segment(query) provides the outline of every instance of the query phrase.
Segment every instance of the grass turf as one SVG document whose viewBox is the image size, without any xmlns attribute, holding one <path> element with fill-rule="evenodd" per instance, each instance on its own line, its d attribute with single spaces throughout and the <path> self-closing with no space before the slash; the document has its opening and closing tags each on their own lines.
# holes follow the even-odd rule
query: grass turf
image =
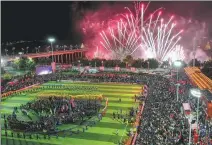
<svg viewBox="0 0 212 145">
<path fill-rule="evenodd" d="M 50 140 L 46 139 L 42 139 L 36 140 L 34 136 L 34 139 L 26 139 L 14 137 L 10 137 L 10 132 L 8 137 L 2 136 L 2 141 L 1 139 L 2 144 L 15 145 L 48 145 L 52 144 L 52 145 L 56 144 L 61 145 L 110 145 L 117 144 L 122 137 L 126 139 L 126 128 L 129 129 L 130 127 L 123 123 L 118 120 L 112 120 L 112 113 L 119 111 L 121 108 L 124 115 L 127 112 L 129 108 L 135 106 L 134 99 L 133 100 L 134 95 L 140 93 L 141 86 L 137 85 L 127 84 L 116 84 L 94 83 L 61 82 L 59 83 L 54 82 L 50 82 L 43 85 L 50 84 L 48 85 L 55 84 L 61 84 L 73 86 L 97 86 L 99 90 L 94 93 L 99 94 L 103 94 L 109 101 L 107 112 L 103 119 L 94 126 L 87 129 L 84 133 L 80 132 L 79 134 L 67 135 L 65 138 L 61 137 L 57 138 L 52 136 Z M 7 99 L 1 102 L 1 114 L 11 114 L 14 106 L 19 106 L 25 104 L 29 101 L 34 99 L 38 96 L 42 94 L 55 93 L 61 94 L 62 93 L 66 94 L 66 93 L 74 95 L 82 95 L 82 92 L 78 91 L 67 90 L 55 89 L 49 89 L 38 92 L 30 93 L 26 93 L 26 95 L 17 95 L 13 97 Z M 118 128 L 120 134 L 116 135 L 115 132 Z M 119 97 L 123 101 L 118 102 Z M 1 119 L 2 123 L 4 121 Z M 1 132 L 4 134 L 4 131 Z"/>
</svg>

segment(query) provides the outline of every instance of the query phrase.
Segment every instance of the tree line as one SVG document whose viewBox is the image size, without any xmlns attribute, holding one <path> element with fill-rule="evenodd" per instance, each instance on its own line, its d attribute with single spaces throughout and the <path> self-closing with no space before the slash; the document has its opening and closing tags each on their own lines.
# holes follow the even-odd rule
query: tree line
<svg viewBox="0 0 212 145">
<path fill-rule="evenodd" d="M 72 62 L 72 65 L 77 66 L 80 64 L 82 66 L 101 67 L 99 66 L 110 67 L 115 67 L 117 66 L 121 68 L 134 67 L 136 68 L 153 69 L 160 67 L 165 68 L 165 67 L 169 67 L 170 65 L 168 61 L 164 61 L 163 63 L 158 62 L 156 59 L 146 59 L 148 60 L 140 59 L 135 59 L 130 55 L 128 55 L 123 61 L 119 60 L 112 60 L 100 59 L 96 58 L 89 60 L 85 58 L 83 58 L 74 62 Z M 42 58 L 36 59 L 34 60 L 26 57 L 22 57 L 13 61 L 12 66 L 13 67 L 18 70 L 23 70 L 23 71 L 27 70 L 34 71 L 36 67 L 36 65 L 50 65 L 52 60 L 50 59 L 52 58 Z M 195 59 L 195 66 L 200 67 L 203 73 L 210 77 L 212 77 L 212 60 L 206 61 L 202 63 L 199 60 Z M 188 64 L 183 61 L 182 62 L 183 66 L 181 67 L 192 66 L 193 66 L 193 60 L 191 60 Z M 1 66 L 1 73 L 4 74 L 5 72 L 3 68 Z"/>
</svg>

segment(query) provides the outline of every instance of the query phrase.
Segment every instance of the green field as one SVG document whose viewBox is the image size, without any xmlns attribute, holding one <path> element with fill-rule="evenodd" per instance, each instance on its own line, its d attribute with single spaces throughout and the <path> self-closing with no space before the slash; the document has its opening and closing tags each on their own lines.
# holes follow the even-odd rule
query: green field
<svg viewBox="0 0 212 145">
<path fill-rule="evenodd" d="M 134 102 L 134 95 L 139 93 L 142 87 L 138 85 L 126 84 L 115 84 L 93 83 L 84 83 L 60 82 L 60 84 L 63 84 L 77 86 L 97 86 L 98 90 L 95 94 L 102 94 L 109 99 L 108 109 L 106 114 L 101 121 L 92 127 L 87 127 L 89 128 L 85 132 L 81 132 L 78 134 L 68 135 L 65 137 L 59 137 L 58 139 L 55 137 L 51 137 L 51 139 L 38 139 L 38 140 L 33 137 L 33 139 L 26 138 L 26 139 L 14 137 L 11 137 L 10 132 L 7 138 L 3 135 L 1 141 L 3 145 L 51 145 L 57 144 L 60 145 L 113 145 L 118 143 L 123 135 L 123 139 L 126 138 L 126 130 L 129 130 L 130 126 L 123 123 L 117 120 L 112 120 L 112 113 L 119 111 L 121 108 L 125 114 L 129 109 L 130 107 L 137 106 Z M 42 94 L 49 93 L 61 94 L 62 93 L 67 94 L 65 93 L 76 95 L 83 95 L 82 93 L 70 90 L 65 90 L 63 91 L 55 89 L 48 89 L 41 92 L 27 93 L 24 95 L 17 95 L 13 97 L 7 99 L 1 102 L 1 114 L 11 114 L 14 106 L 19 106 L 22 104 L 26 104 L 28 101 L 33 100 L 38 96 Z M 115 132 L 118 128 L 120 134 L 116 135 Z M 55 84 L 55 82 L 50 82 L 42 85 L 51 84 Z M 119 98 L 121 98 L 122 102 L 118 102 Z M 1 133 L 4 134 L 4 131 Z"/>
</svg>

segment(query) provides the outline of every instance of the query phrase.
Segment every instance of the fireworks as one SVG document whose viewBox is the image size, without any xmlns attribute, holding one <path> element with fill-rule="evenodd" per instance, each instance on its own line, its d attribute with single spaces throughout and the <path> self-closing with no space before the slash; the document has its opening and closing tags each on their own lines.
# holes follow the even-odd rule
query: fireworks
<svg viewBox="0 0 212 145">
<path fill-rule="evenodd" d="M 172 51 L 166 55 L 165 61 L 166 60 L 171 60 L 169 61 L 173 62 L 177 60 L 184 60 L 185 59 L 184 50 L 182 46 L 178 45 L 176 45 L 174 49 L 172 50 L 174 51 Z"/>
<path fill-rule="evenodd" d="M 100 31 L 98 32 L 101 39 L 97 39 L 97 41 L 92 40 L 98 48 L 98 55 L 102 49 L 102 48 L 106 50 L 107 54 L 109 55 L 111 59 L 116 59 L 123 60 L 127 55 L 131 55 L 136 58 L 140 58 L 144 57 L 144 55 L 150 58 L 155 58 L 160 61 L 167 60 L 171 54 L 175 54 L 179 51 L 178 48 L 179 48 L 178 43 L 181 39 L 180 35 L 183 31 L 181 30 L 177 32 L 175 29 L 176 25 L 173 21 L 173 17 L 172 15 L 166 23 L 165 19 L 161 18 L 161 8 L 154 11 L 151 15 L 147 17 L 145 13 L 148 8 L 149 3 L 145 6 L 139 2 L 135 2 L 134 8 L 136 9 L 134 13 L 127 7 L 125 7 L 126 13 L 117 14 L 115 18 L 109 20 L 105 20 L 105 23 L 100 23 L 102 27 L 97 27 Z M 180 48 L 180 53 L 183 53 L 181 46 Z M 94 53 L 96 56 L 97 52 Z"/>
<path fill-rule="evenodd" d="M 132 25 L 128 25 L 130 24 L 125 22 L 121 20 L 117 23 L 117 27 L 113 28 L 109 27 L 107 32 L 102 31 L 100 34 L 103 40 L 103 41 L 100 42 L 101 44 L 105 49 L 110 51 L 111 53 L 112 58 L 117 59 L 123 60 L 127 55 L 132 55 L 140 46 L 139 39 L 142 37 L 138 35 L 136 30 Z"/>
<path fill-rule="evenodd" d="M 179 35 L 182 33 L 182 30 L 175 34 L 174 35 L 173 30 L 176 25 L 177 24 L 173 23 L 172 24 L 173 16 L 169 19 L 167 23 L 164 22 L 164 19 L 160 18 L 161 14 L 160 8 L 155 11 L 146 19 L 144 14 L 148 6 L 146 8 L 143 4 L 137 3 L 135 5 L 135 14 L 133 14 L 129 8 L 125 8 L 129 11 L 129 14 L 122 14 L 122 18 L 117 23 L 117 27 L 113 28 L 109 27 L 108 32 L 102 31 L 100 34 L 103 40 L 100 42 L 103 47 L 111 52 L 112 58 L 119 59 L 123 60 L 127 55 L 131 55 L 136 57 L 137 53 L 136 53 L 138 49 L 142 50 L 146 53 L 152 57 L 162 61 L 166 60 L 168 55 L 175 51 L 175 47 L 181 38 Z M 159 12 L 158 13 L 156 19 L 153 19 L 155 13 Z"/>
<path fill-rule="evenodd" d="M 98 47 L 97 45 L 96 51 L 94 53 L 94 58 L 107 58 L 107 57 L 101 50 L 100 52 Z"/>
</svg>

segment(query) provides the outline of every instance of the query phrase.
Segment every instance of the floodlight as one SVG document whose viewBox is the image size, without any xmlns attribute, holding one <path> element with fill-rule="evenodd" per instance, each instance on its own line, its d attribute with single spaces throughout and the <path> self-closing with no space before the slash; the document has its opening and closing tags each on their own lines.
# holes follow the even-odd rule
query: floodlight
<svg viewBox="0 0 212 145">
<path fill-rule="evenodd" d="M 49 38 L 48 41 L 52 43 L 53 42 L 56 40 L 53 38 Z"/>
<path fill-rule="evenodd" d="M 183 64 L 182 63 L 181 61 L 175 61 L 174 64 L 174 66 L 179 67 Z"/>
<path fill-rule="evenodd" d="M 190 91 L 193 96 L 199 98 L 201 97 L 201 93 L 199 89 L 191 89 Z"/>
</svg>

